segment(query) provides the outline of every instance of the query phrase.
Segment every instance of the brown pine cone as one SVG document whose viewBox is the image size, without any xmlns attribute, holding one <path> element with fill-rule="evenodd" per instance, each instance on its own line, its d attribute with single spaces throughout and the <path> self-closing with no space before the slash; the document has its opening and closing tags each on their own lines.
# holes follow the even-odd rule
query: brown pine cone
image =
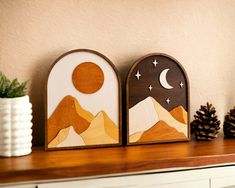
<svg viewBox="0 0 235 188">
<path fill-rule="evenodd" d="M 235 138 L 235 107 L 229 111 L 225 117 L 223 128 L 224 136 L 227 138 Z"/>
<path fill-rule="evenodd" d="M 211 140 L 215 139 L 218 135 L 220 127 L 220 122 L 217 117 L 215 108 L 212 106 L 213 105 L 208 103 L 204 106 L 200 106 L 202 107 L 197 111 L 196 110 L 196 115 L 194 115 L 195 120 L 191 123 L 191 126 L 192 134 L 194 134 L 196 139 L 199 140 Z"/>
</svg>

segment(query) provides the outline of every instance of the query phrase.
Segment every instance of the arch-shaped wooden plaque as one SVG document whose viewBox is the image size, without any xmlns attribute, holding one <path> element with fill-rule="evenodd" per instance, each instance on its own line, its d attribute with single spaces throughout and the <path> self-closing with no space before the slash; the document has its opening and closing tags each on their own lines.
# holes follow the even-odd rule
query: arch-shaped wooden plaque
<svg viewBox="0 0 235 188">
<path fill-rule="evenodd" d="M 158 53 L 154 53 L 145 56 L 136 61 L 128 73 L 126 84 L 127 117 L 127 144 L 131 145 L 153 143 L 171 142 L 180 141 L 186 141 L 190 139 L 189 112 L 189 85 L 186 73 L 177 60 L 167 55 Z"/>
<path fill-rule="evenodd" d="M 47 82 L 46 113 L 46 127 L 45 146 L 46 150 L 100 147 L 121 145 L 122 141 L 121 132 L 121 85 L 120 78 L 116 69 L 110 60 L 103 55 L 95 51 L 83 49 L 67 52 L 57 59 L 51 68 Z"/>
</svg>

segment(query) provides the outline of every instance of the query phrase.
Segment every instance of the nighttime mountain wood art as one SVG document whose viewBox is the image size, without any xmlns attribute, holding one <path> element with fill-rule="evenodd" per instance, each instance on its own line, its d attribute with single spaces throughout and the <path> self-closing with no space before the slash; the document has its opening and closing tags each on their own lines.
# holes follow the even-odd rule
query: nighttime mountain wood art
<svg viewBox="0 0 235 188">
<path fill-rule="evenodd" d="M 151 54 L 141 58 L 133 65 L 128 74 L 126 85 L 127 96 L 127 144 L 129 145 L 151 143 L 169 142 L 178 141 L 184 141 L 189 140 L 190 135 L 189 132 L 189 103 L 188 98 L 189 98 L 187 77 L 183 69 L 177 61 L 168 55 L 155 53 L 157 54 Z"/>
<path fill-rule="evenodd" d="M 89 50 L 75 50 L 67 53 L 58 58 L 50 71 L 47 84 L 47 88 L 46 141 L 46 149 L 49 150 L 73 148 L 84 148 L 119 145 L 121 144 L 121 122 L 120 115 L 121 111 L 120 102 L 120 79 L 114 66 L 105 56 L 97 52 Z"/>
</svg>

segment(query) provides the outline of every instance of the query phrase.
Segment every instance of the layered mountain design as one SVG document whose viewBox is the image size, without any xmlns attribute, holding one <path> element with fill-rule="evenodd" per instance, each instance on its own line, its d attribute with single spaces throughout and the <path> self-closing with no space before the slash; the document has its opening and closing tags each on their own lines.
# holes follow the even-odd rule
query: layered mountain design
<svg viewBox="0 0 235 188">
<path fill-rule="evenodd" d="M 151 97 L 147 97 L 147 98 L 136 104 L 136 105 L 129 109 L 129 142 L 132 143 L 150 142 L 161 141 L 167 141 L 183 139 L 187 139 L 188 135 L 187 117 L 187 113 L 183 107 L 179 106 L 175 108 L 169 112 L 158 103 L 155 99 Z"/>
<path fill-rule="evenodd" d="M 62 99 L 48 120 L 48 132 L 47 136 L 48 140 L 48 148 L 65 147 L 84 146 L 106 144 L 114 144 L 119 143 L 119 131 L 118 127 L 108 116 L 104 111 L 100 111 L 96 116 L 82 108 L 77 99 L 69 95 Z"/>
</svg>

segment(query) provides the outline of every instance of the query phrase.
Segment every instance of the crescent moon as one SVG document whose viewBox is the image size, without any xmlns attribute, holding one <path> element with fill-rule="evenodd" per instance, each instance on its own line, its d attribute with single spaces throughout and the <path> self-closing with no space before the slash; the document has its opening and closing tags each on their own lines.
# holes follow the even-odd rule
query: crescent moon
<svg viewBox="0 0 235 188">
<path fill-rule="evenodd" d="M 170 69 L 164 69 L 160 74 L 159 78 L 160 82 L 160 84 L 161 84 L 163 88 L 168 89 L 173 89 L 173 88 L 167 81 L 166 77 L 167 73 L 169 70 Z"/>
</svg>

